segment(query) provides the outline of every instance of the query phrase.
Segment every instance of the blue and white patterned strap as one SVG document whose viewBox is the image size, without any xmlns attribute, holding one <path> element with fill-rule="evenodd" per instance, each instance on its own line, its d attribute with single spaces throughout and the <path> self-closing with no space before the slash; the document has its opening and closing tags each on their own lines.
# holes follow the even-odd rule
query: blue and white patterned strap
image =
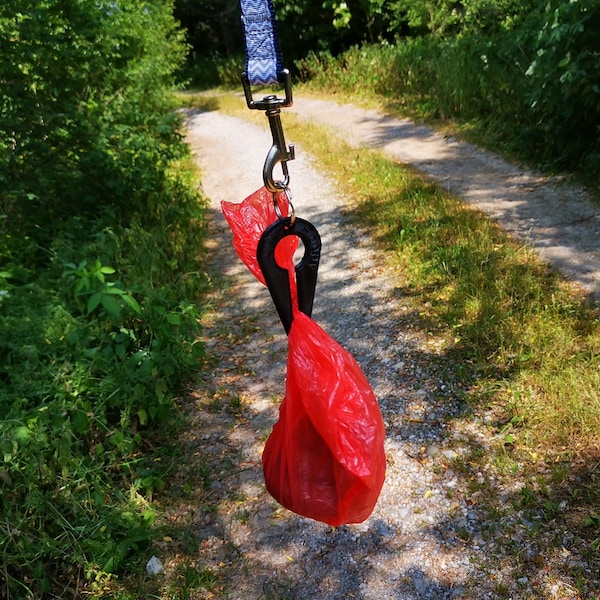
<svg viewBox="0 0 600 600">
<path fill-rule="evenodd" d="M 271 0 L 240 0 L 241 11 L 244 28 L 246 47 L 246 74 L 251 85 L 256 86 L 270 85 L 278 83 L 278 74 L 283 71 L 282 59 L 276 27 L 275 13 Z"/>
</svg>

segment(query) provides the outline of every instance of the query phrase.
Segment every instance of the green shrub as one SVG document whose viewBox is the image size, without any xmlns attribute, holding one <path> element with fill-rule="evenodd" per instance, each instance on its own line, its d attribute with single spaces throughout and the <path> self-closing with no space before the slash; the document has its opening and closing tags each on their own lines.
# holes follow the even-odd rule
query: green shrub
<svg viewBox="0 0 600 600">
<path fill-rule="evenodd" d="M 48 269 L 34 273 L 8 261 L 3 268 L 0 332 L 0 406 L 4 414 L 0 426 L 0 509 L 1 519 L 0 553 L 13 597 L 19 598 L 22 581 L 33 581 L 32 590 L 45 591 L 57 580 L 66 581 L 119 570 L 134 549 L 150 539 L 154 512 L 143 496 L 165 484 L 158 478 L 145 473 L 149 459 L 143 452 L 157 425 L 168 429 L 173 419 L 173 401 L 186 378 L 197 369 L 204 350 L 198 342 L 199 313 L 195 300 L 207 285 L 206 277 L 197 271 L 198 240 L 202 238 L 201 220 L 190 221 L 185 217 L 162 223 L 153 230 L 135 224 L 127 229 L 88 222 L 89 240 L 82 245 L 76 233 L 82 222 L 65 227 L 65 235 L 56 239 Z M 196 243 L 184 246 L 185 241 L 196 235 Z M 169 245 L 164 230 L 171 226 Z M 196 203 L 198 217 L 202 206 Z"/>
<path fill-rule="evenodd" d="M 173 401 L 204 355 L 199 339 L 199 299 L 209 282 L 201 269 L 204 206 L 197 193 L 189 156 L 173 113 L 170 86 L 184 50 L 168 1 L 148 3 L 120 0 L 108 4 L 87 0 L 6 0 L 0 8 L 0 29 L 5 51 L 0 76 L 0 342 L 0 596 L 15 599 L 76 594 L 99 585 L 123 569 L 150 540 L 155 513 L 149 499 L 166 484 L 147 453 L 151 442 L 161 441 L 157 433 L 172 431 L 176 421 Z"/>
<path fill-rule="evenodd" d="M 395 45 L 382 44 L 351 48 L 336 58 L 327 52 L 310 53 L 296 64 L 300 78 L 308 87 L 344 93 L 353 97 L 378 96 L 413 115 L 429 119 L 450 119 L 498 149 L 502 149 L 533 165 L 578 169 L 585 164 L 590 181 L 600 168 L 599 126 L 600 120 L 600 98 L 597 36 L 593 36 L 600 13 L 591 0 L 569 3 L 544 13 L 534 11 L 526 18 L 520 18 L 512 28 L 499 27 L 485 34 L 468 32 L 447 38 L 433 36 L 400 39 Z"/>
<path fill-rule="evenodd" d="M 540 148 L 548 158 L 562 165 L 583 163 L 597 173 L 600 169 L 600 41 L 598 34 L 600 27 L 600 5 L 594 0 L 583 0 L 564 2 L 553 0 L 547 4 L 534 46 L 535 54 L 527 73 L 529 80 L 528 96 L 536 126 L 543 135 L 543 143 Z"/>
<path fill-rule="evenodd" d="M 0 35 L 5 41 L 0 69 L 2 123 L 0 171 L 3 204 L 13 220 L 24 219 L 28 230 L 33 225 L 44 231 L 53 220 L 84 211 L 95 215 L 99 207 L 109 206 L 123 210 L 146 209 L 139 204 L 152 198 L 148 193 L 156 185 L 152 175 L 171 159 L 171 148 L 177 147 L 169 118 L 170 100 L 167 92 L 173 81 L 173 74 L 186 53 L 168 0 L 147 4 L 124 0 L 107 5 L 89 0 L 6 0 L 0 9 Z"/>
</svg>

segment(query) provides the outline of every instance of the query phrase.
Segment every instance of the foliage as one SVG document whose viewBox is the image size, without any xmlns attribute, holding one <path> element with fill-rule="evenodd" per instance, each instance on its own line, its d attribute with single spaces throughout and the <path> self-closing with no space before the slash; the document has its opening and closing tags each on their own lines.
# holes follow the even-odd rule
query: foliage
<svg viewBox="0 0 600 600">
<path fill-rule="evenodd" d="M 61 581 L 120 570 L 131 551 L 150 539 L 154 510 L 143 497 L 165 484 L 149 470 L 143 450 L 153 427 L 172 418 L 173 398 L 186 375 L 196 369 L 203 352 L 197 343 L 198 311 L 190 301 L 181 301 L 199 286 L 180 271 L 190 269 L 183 247 L 171 253 L 161 231 L 143 230 L 138 224 L 128 229 L 104 227 L 81 246 L 66 237 L 78 226 L 74 224 L 55 243 L 53 262 L 44 273 L 18 274 L 18 266 L 9 263 L 0 326 L 0 378 L 3 384 L 0 402 L 4 411 L 0 432 L 3 465 L 1 469 L 3 533 L 0 550 L 5 571 L 11 582 L 31 579 L 44 591 L 58 574 Z M 103 257 L 74 263 L 67 262 L 74 256 Z M 101 224 L 86 223 L 93 231 Z M 116 269 L 100 261 L 108 260 Z"/>
<path fill-rule="evenodd" d="M 370 11 L 388 15 L 388 27 L 390 31 L 408 33 L 412 36 L 428 34 L 450 36 L 464 33 L 489 32 L 502 27 L 511 27 L 514 22 L 534 8 L 536 0 L 519 1 L 515 0 L 468 0 L 461 2 L 449 0 L 373 0 L 369 3 Z"/>
<path fill-rule="evenodd" d="M 557 43 L 547 52 L 540 52 L 544 29 L 539 36 L 532 24 L 548 15 L 534 14 L 513 29 L 500 29 L 489 35 L 465 34 L 446 39 L 432 36 L 405 39 L 395 44 L 353 47 L 336 58 L 329 53 L 312 53 L 296 63 L 300 77 L 309 87 L 357 96 L 382 96 L 393 108 L 420 118 L 440 120 L 452 120 L 478 141 L 484 139 L 492 146 L 530 164 L 554 169 L 587 170 L 586 177 L 591 182 L 600 171 L 598 144 L 600 120 L 600 90 L 596 92 L 598 76 L 596 40 L 587 39 L 593 11 L 584 11 L 585 23 L 579 25 L 580 41 L 571 43 L 575 33 L 563 41 L 563 51 Z"/>
<path fill-rule="evenodd" d="M 478 32 L 494 30 L 500 27 L 509 27 L 522 16 L 528 14 L 537 4 L 537 0 L 469 0 L 462 2 L 451 0 L 302 0 L 296 3 L 285 0 L 273 0 L 283 53 L 289 65 L 311 52 L 327 51 L 336 55 L 354 45 L 384 41 L 392 42 L 397 36 L 418 36 L 426 34 L 455 35 L 464 32 Z M 188 33 L 188 39 L 193 48 L 191 62 L 217 59 L 221 56 L 229 57 L 241 54 L 244 47 L 237 3 L 225 7 L 213 0 L 177 0 L 175 4 L 177 16 Z"/>
<path fill-rule="evenodd" d="M 173 83 L 173 72 L 183 57 L 184 50 L 167 2 L 145 4 L 124 0 L 107 5 L 89 0 L 42 0 L 7 0 L 0 9 L 0 33 L 6 42 L 0 70 L 2 89 L 1 183 L 6 212 L 35 213 L 38 227 L 44 226 L 40 219 L 60 218 L 84 209 L 94 213 L 108 202 L 111 208 L 124 211 L 141 208 L 140 201 L 151 201 L 150 191 L 161 185 L 160 181 L 148 179 L 154 173 L 162 170 L 147 168 L 160 160 L 163 167 L 174 158 L 178 146 L 174 142 L 172 116 L 168 115 L 168 97 L 165 91 Z"/>
<path fill-rule="evenodd" d="M 239 2 L 224 3 L 220 0 L 177 0 L 174 5 L 174 15 L 186 32 L 187 41 L 191 46 L 195 56 L 217 55 L 230 57 L 243 50 L 242 28 L 240 21 Z"/>
<path fill-rule="evenodd" d="M 220 85 L 227 85 L 231 83 L 221 72 L 221 64 L 238 60 L 240 65 L 244 64 L 237 58 L 242 56 L 244 50 L 243 33 L 240 19 L 239 2 L 224 3 L 220 0 L 176 0 L 174 4 L 174 14 L 184 31 L 190 48 L 185 67 L 181 75 L 181 79 L 199 89 L 204 89 Z M 240 77 L 243 65 L 236 71 L 235 84 L 239 85 Z"/>
<path fill-rule="evenodd" d="M 196 303 L 208 280 L 198 269 L 203 232 L 202 208 L 170 98 L 173 75 L 185 52 L 168 2 L 69 0 L 7 0 L 0 8 L 0 26 L 5 58 L 0 64 L 1 99 L 0 174 L 0 532 L 1 596 L 8 598 L 34 598 L 70 594 L 85 580 L 90 590 L 120 571 L 150 539 L 155 512 L 149 500 L 166 483 L 145 452 L 158 430 L 168 431 L 174 424 L 173 399 L 204 353 L 198 341 L 199 313 Z"/>
<path fill-rule="evenodd" d="M 308 51 L 328 50 L 335 54 L 361 39 L 365 32 L 356 30 L 364 26 L 364 19 L 353 17 L 358 12 L 364 18 L 364 11 L 361 3 L 332 0 L 308 0 L 292 3 L 285 0 L 273 0 L 276 13 L 283 56 L 292 64 L 293 59 L 302 58 Z"/>
<path fill-rule="evenodd" d="M 558 155 L 562 160 L 577 161 L 585 156 L 585 166 L 598 173 L 600 169 L 600 39 L 597 34 L 600 29 L 600 5 L 594 0 L 580 0 L 568 2 L 553 0 L 547 4 L 534 48 L 534 59 L 526 72 L 529 78 L 528 96 L 536 126 L 544 135 L 540 147 L 548 157 Z"/>
</svg>

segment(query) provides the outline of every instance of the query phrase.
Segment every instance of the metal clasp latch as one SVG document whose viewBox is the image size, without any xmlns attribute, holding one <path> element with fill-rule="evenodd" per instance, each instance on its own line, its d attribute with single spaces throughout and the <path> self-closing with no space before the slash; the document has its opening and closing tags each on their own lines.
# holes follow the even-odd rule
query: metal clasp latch
<svg viewBox="0 0 600 600">
<path fill-rule="evenodd" d="M 294 145 L 286 146 L 280 115 L 280 110 L 278 106 L 267 109 L 266 114 L 268 118 L 273 140 L 273 144 L 267 155 L 263 168 L 263 180 L 266 188 L 273 193 L 284 191 L 289 186 L 289 174 L 287 166 L 287 161 L 295 159 L 295 150 Z M 281 163 L 284 180 L 274 181 L 273 170 L 278 163 Z"/>
<path fill-rule="evenodd" d="M 242 74 L 242 83 L 248 108 L 258 110 L 265 110 L 269 123 L 273 140 L 273 144 L 267 155 L 263 169 L 263 179 L 266 189 L 272 193 L 284 192 L 289 184 L 289 174 L 286 162 L 295 159 L 295 149 L 293 145 L 286 146 L 285 138 L 281 121 L 281 108 L 286 108 L 293 104 L 290 72 L 285 68 L 279 75 L 278 79 L 284 84 L 285 92 L 285 98 L 280 98 L 275 95 L 269 95 L 260 100 L 253 100 L 251 88 L 246 72 Z M 274 180 L 273 169 L 280 162 L 283 174 L 283 180 Z"/>
</svg>

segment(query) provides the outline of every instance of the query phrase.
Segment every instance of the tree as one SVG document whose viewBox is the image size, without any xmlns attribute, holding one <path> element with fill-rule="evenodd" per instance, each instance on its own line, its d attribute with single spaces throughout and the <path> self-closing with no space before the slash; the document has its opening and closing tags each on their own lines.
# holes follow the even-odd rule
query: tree
<svg viewBox="0 0 600 600">
<path fill-rule="evenodd" d="M 172 2 L 168 0 L 145 2 L 134 0 L 4 0 L 0 7 L 0 37 L 3 41 L 3 59 L 0 63 L 0 184 L 4 214 L 46 220 L 110 205 L 118 209 L 142 201 L 142 186 L 153 187 L 147 180 L 156 147 L 170 135 L 162 123 L 170 111 L 168 92 L 174 81 L 173 73 L 185 55 L 182 37 L 172 16 Z"/>
<path fill-rule="evenodd" d="M 243 51 L 242 30 L 239 6 L 238 2 L 224 2 L 220 0 L 176 0 L 174 10 L 174 14 L 186 32 L 187 40 L 195 53 L 207 55 L 218 54 L 230 57 Z"/>
<path fill-rule="evenodd" d="M 533 7 L 537 6 L 537 0 L 468 0 L 464 1 L 448 0 L 369 0 L 369 11 L 374 14 L 387 15 L 388 28 L 397 32 L 413 35 L 425 35 L 430 34 L 448 36 L 466 32 L 489 32 L 500 27 L 510 27 L 522 16 L 527 14 Z"/>
</svg>

